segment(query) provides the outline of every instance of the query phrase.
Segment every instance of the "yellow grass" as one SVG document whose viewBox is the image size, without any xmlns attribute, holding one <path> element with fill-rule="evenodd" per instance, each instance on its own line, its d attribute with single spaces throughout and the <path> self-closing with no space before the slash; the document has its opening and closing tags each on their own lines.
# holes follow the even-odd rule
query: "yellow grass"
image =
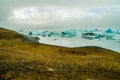
<svg viewBox="0 0 120 80">
<path fill-rule="evenodd" d="M 120 80 L 120 54 L 116 52 L 108 50 L 98 47 L 91 46 L 91 47 L 71 48 L 67 48 L 63 47 L 53 46 L 42 44 L 26 42 L 24 42 L 24 40 L 27 41 L 28 37 L 25 36 L 12 31 L 1 28 L 0 29 L 0 79 L 3 80 Z M 5 34 L 8 33 L 10 34 Z"/>
</svg>

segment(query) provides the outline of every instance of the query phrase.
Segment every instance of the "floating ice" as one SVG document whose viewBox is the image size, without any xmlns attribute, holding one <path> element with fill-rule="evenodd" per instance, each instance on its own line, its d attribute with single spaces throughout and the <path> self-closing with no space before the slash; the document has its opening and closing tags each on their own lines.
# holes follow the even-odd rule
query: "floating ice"
<svg viewBox="0 0 120 80">
<path fill-rule="evenodd" d="M 116 32 L 109 28 L 110 29 L 108 29 L 104 31 L 96 29 L 94 30 L 75 30 L 75 29 L 56 31 L 58 30 L 21 30 L 16 32 L 19 32 L 26 35 L 34 37 L 38 37 L 40 38 L 39 42 L 41 43 L 53 45 L 68 47 L 75 47 L 90 46 L 97 46 L 113 50 L 119 52 L 120 52 L 120 35 L 117 30 Z"/>
</svg>

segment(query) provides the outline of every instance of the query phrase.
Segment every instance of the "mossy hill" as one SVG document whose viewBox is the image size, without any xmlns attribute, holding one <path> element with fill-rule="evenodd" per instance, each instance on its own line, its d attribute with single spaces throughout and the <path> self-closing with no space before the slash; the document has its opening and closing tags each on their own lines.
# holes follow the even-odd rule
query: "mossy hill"
<svg viewBox="0 0 120 80">
<path fill-rule="evenodd" d="M 77 48 L 70 48 L 55 46 L 37 43 L 38 39 L 39 38 L 34 38 L 28 37 L 22 34 L 20 34 L 14 31 L 2 28 L 0 28 L 0 80 L 120 80 L 120 54 L 117 52 L 94 46 L 89 46 Z"/>
</svg>

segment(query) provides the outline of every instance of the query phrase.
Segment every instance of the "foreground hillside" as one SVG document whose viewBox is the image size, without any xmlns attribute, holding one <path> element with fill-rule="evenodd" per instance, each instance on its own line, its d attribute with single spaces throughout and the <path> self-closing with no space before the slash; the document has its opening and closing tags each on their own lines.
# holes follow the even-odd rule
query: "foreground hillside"
<svg viewBox="0 0 120 80">
<path fill-rule="evenodd" d="M 75 48 L 69 48 L 54 46 L 47 45 L 43 44 L 34 43 L 32 42 L 37 42 L 38 39 L 36 38 L 30 38 L 24 35 L 19 34 L 13 31 L 1 28 L 0 29 L 0 80 L 120 80 L 120 54 L 116 52 L 108 50 L 98 47 L 93 46 L 89 47 L 90 46 L 85 47 Z"/>
</svg>

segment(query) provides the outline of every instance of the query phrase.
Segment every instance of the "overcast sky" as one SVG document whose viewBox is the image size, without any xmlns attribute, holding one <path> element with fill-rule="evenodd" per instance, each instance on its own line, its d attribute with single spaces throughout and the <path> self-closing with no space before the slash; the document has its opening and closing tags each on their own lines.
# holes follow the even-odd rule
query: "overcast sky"
<svg viewBox="0 0 120 80">
<path fill-rule="evenodd" d="M 28 28 L 40 28 L 38 29 L 47 28 L 82 28 L 106 28 L 110 27 L 115 28 L 120 28 L 120 0 L 0 0 L 0 26 L 4 27 L 13 28 L 11 29 L 17 28 L 21 29 Z"/>
</svg>

